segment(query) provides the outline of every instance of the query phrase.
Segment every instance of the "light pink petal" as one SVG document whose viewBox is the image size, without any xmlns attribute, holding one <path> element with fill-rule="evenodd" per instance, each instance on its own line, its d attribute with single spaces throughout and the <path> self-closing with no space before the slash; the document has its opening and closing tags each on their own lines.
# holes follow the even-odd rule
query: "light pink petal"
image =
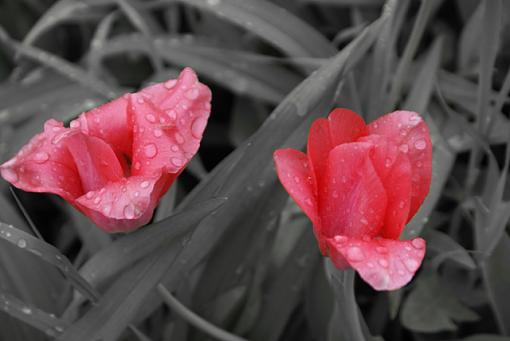
<svg viewBox="0 0 510 341">
<path fill-rule="evenodd" d="M 383 224 L 387 201 L 387 197 L 382 183 L 374 168 L 370 156 L 374 147 L 369 143 L 359 142 L 340 144 L 330 152 L 326 169 L 323 185 L 318 191 L 319 201 L 319 215 L 321 219 L 320 232 L 325 237 L 330 237 L 340 234 L 355 238 L 370 237 L 376 236 Z"/>
<path fill-rule="evenodd" d="M 323 178 L 323 173 L 329 153 L 335 146 L 345 143 L 354 142 L 359 138 L 366 135 L 368 130 L 363 119 L 356 113 L 348 109 L 338 108 L 330 113 L 327 119 L 318 119 L 312 124 L 308 140 L 307 153 L 311 161 L 318 185 Z"/>
<path fill-rule="evenodd" d="M 128 100 L 128 94 L 123 96 L 80 115 L 78 119 L 71 121 L 70 128 L 81 130 L 84 134 L 100 138 L 112 146 L 115 152 L 124 154 L 130 157 L 132 145 L 132 121 L 127 110 Z"/>
<path fill-rule="evenodd" d="M 355 269 L 365 281 L 369 284 L 376 290 L 395 290 L 400 288 L 407 284 L 413 277 L 415 273 L 419 268 L 425 254 L 425 242 L 422 238 L 418 238 L 411 240 L 401 240 L 379 239 L 366 240 L 350 238 L 343 236 L 336 236 L 328 240 L 330 257 L 332 261 L 337 267 L 342 269 L 349 266 Z"/>
<path fill-rule="evenodd" d="M 398 239 L 408 219 L 411 201 L 411 180 L 412 172 L 410 162 L 408 156 L 399 150 L 399 148 L 385 137 L 378 135 L 370 135 L 360 139 L 360 141 L 371 143 L 373 146 L 373 152 L 371 156 L 374 167 L 382 182 L 388 198 L 386 212 L 384 220 L 384 225 L 378 235 L 390 239 Z"/>
<path fill-rule="evenodd" d="M 133 119 L 133 153 L 131 173 L 136 176 L 141 174 L 155 176 L 162 172 L 179 173 L 198 150 L 203 132 L 206 126 L 210 110 L 211 92 L 206 86 L 198 82 L 196 75 L 191 69 L 187 68 L 180 74 L 179 79 L 156 85 L 144 90 L 140 93 L 131 95 L 128 109 Z"/>
<path fill-rule="evenodd" d="M 126 232 L 132 230 L 149 222 L 167 181 L 166 177 L 156 178 L 149 178 L 141 176 L 132 176 L 109 184 L 99 190 L 89 192 L 77 199 L 76 202 L 77 207 L 86 215 L 93 220 L 95 224 L 108 232 Z"/>
<path fill-rule="evenodd" d="M 79 176 L 72 157 L 68 150 L 63 145 L 63 141 L 68 133 L 68 129 L 64 128 L 62 123 L 52 119 L 45 122 L 44 131 L 32 138 L 30 142 L 21 149 L 15 157 L 0 166 L 0 170 L 2 177 L 16 187 L 26 191 L 35 192 L 44 192 L 53 193 L 59 195 L 68 201 L 72 201 L 79 196 L 83 194 Z"/>
<path fill-rule="evenodd" d="M 314 224 L 318 224 L 317 211 L 316 188 L 312 175 L 312 171 L 307 156 L 301 152 L 293 149 L 280 149 L 275 151 L 273 156 L 275 161 L 277 174 L 282 184 L 293 199 L 301 208 Z"/>
<path fill-rule="evenodd" d="M 114 182 L 119 180 L 124 177 L 123 169 L 116 155 L 110 145 L 98 138 L 85 135 L 79 131 L 71 131 L 69 135 L 64 139 L 63 143 L 69 151 L 73 158 L 80 177 L 81 182 L 84 193 L 102 188 L 110 182 Z"/>
<path fill-rule="evenodd" d="M 408 111 L 397 111 L 383 116 L 369 125 L 369 134 L 375 134 L 382 135 L 388 138 L 398 147 L 401 152 L 407 154 L 411 164 L 412 170 L 412 194 L 410 212 L 408 218 L 409 221 L 414 215 L 427 195 L 430 187 L 432 166 L 432 145 L 428 128 L 426 124 L 423 120 L 417 113 Z"/>
</svg>

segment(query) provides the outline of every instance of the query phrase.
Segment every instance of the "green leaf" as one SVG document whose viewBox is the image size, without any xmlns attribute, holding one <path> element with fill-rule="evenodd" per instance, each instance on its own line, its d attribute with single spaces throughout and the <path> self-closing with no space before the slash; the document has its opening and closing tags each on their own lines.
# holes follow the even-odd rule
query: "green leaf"
<svg viewBox="0 0 510 341">
<path fill-rule="evenodd" d="M 429 250 L 433 250 L 438 253 L 432 260 L 432 264 L 437 268 L 444 260 L 449 259 L 466 268 L 473 270 L 476 268 L 476 265 L 466 250 L 447 234 L 436 230 L 427 230 L 424 235 L 424 237 L 427 241 L 427 247 Z"/>
</svg>

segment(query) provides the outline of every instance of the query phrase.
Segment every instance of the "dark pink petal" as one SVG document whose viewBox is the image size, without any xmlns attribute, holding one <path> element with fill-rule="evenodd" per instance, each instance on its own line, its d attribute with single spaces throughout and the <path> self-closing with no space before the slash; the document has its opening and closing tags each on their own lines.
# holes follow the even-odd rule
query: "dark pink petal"
<svg viewBox="0 0 510 341">
<path fill-rule="evenodd" d="M 397 111 L 383 116 L 369 125 L 369 133 L 381 135 L 385 136 L 398 146 L 399 150 L 407 155 L 411 163 L 412 171 L 412 194 L 410 212 L 408 218 L 409 221 L 419 208 L 429 191 L 431 179 L 432 147 L 428 128 L 426 124 L 423 120 L 417 113 L 408 111 Z"/>
<path fill-rule="evenodd" d="M 83 193 L 99 189 L 111 182 L 119 181 L 124 176 L 124 172 L 117 156 L 110 145 L 96 137 L 86 135 L 77 130 L 69 130 L 68 136 L 62 142 L 69 151 L 73 158 L 80 177 Z"/>
<path fill-rule="evenodd" d="M 70 128 L 81 130 L 84 134 L 100 138 L 112 146 L 115 152 L 119 152 L 129 156 L 131 155 L 132 141 L 132 121 L 127 110 L 128 100 L 129 94 L 123 96 L 80 115 L 78 119 L 71 121 Z"/>
<path fill-rule="evenodd" d="M 198 150 L 204 129 L 207 123 L 210 108 L 211 92 L 207 87 L 199 82 L 194 72 L 190 69 L 185 69 L 177 80 L 155 85 L 136 94 L 131 94 L 128 109 L 133 119 L 133 152 L 131 173 L 136 176 L 141 174 L 155 176 L 162 172 L 179 173 Z"/>
<path fill-rule="evenodd" d="M 321 219 L 320 232 L 325 237 L 330 237 L 340 234 L 355 238 L 361 238 L 365 236 L 373 237 L 378 233 L 383 224 L 387 202 L 387 196 L 382 183 L 374 168 L 370 156 L 374 147 L 369 143 L 359 142 L 340 144 L 330 152 L 322 187 L 318 190 L 319 202 L 319 215 Z"/>
<path fill-rule="evenodd" d="M 125 232 L 143 225 L 150 221 L 152 215 L 161 195 L 166 181 L 166 177 L 156 178 L 149 178 L 142 176 L 132 176 L 109 184 L 99 190 L 91 191 L 80 197 L 76 201 L 76 206 L 86 215 L 93 220 L 95 224 L 108 232 Z"/>
<path fill-rule="evenodd" d="M 425 241 L 419 238 L 407 240 L 374 239 L 370 240 L 356 239 L 338 235 L 332 238 L 328 239 L 330 257 L 333 263 L 339 268 L 344 268 L 348 265 L 356 270 L 364 280 L 376 290 L 393 290 L 401 288 L 410 281 L 421 264 L 425 253 Z"/>
<path fill-rule="evenodd" d="M 59 195 L 68 201 L 72 201 L 83 193 L 81 186 L 80 178 L 72 157 L 68 150 L 62 145 L 68 133 L 68 129 L 64 128 L 62 123 L 52 119 L 46 122 L 44 126 L 44 131 L 32 138 L 30 142 L 21 149 L 15 157 L 0 166 L 0 170 L 2 177 L 16 187 L 26 191 L 35 192 L 44 192 L 53 193 Z"/>
<path fill-rule="evenodd" d="M 316 179 L 322 179 L 325 166 L 329 153 L 335 146 L 345 143 L 356 141 L 358 138 L 367 134 L 368 130 L 363 119 L 356 113 L 350 110 L 341 108 L 337 108 L 330 113 L 327 119 L 318 119 L 312 124 L 308 140 L 307 152 L 312 164 Z M 320 184 L 320 180 L 316 182 Z"/>
<path fill-rule="evenodd" d="M 275 151 L 273 156 L 275 161 L 277 174 L 282 184 L 293 199 L 301 208 L 314 224 L 318 224 L 317 211 L 316 188 L 312 175 L 312 171 L 307 156 L 301 152 L 293 149 L 280 149 Z"/>
<path fill-rule="evenodd" d="M 373 146 L 373 151 L 371 158 L 375 169 L 380 178 L 386 192 L 388 200 L 384 221 L 384 225 L 378 235 L 390 239 L 398 239 L 408 219 L 411 201 L 411 182 L 412 170 L 408 156 L 399 150 L 397 146 L 381 135 L 370 135 L 360 139 L 360 141 L 371 143 Z"/>
</svg>

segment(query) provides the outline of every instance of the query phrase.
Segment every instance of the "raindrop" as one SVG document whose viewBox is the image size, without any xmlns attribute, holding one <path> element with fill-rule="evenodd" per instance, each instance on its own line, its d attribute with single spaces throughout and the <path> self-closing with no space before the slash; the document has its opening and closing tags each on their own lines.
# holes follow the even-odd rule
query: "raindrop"
<svg viewBox="0 0 510 341">
<path fill-rule="evenodd" d="M 405 207 L 405 203 L 402 199 L 399 203 L 399 208 L 402 209 Z"/>
<path fill-rule="evenodd" d="M 415 239 L 414 238 L 411 242 L 412 246 L 416 248 L 417 249 L 423 249 L 425 246 L 425 241 L 423 239 L 419 238 Z"/>
<path fill-rule="evenodd" d="M 417 270 L 419 266 L 419 263 L 414 259 L 410 258 L 405 260 L 404 259 L 404 264 L 409 271 L 413 272 Z"/>
<path fill-rule="evenodd" d="M 407 144 L 402 144 L 401 146 L 400 144 L 399 150 L 404 153 L 408 153 L 409 148 Z"/>
<path fill-rule="evenodd" d="M 199 93 L 198 89 L 194 88 L 192 88 L 186 92 L 186 97 L 191 100 L 194 100 L 198 98 L 199 94 Z"/>
<path fill-rule="evenodd" d="M 150 114 L 148 114 L 145 116 L 146 120 L 152 123 L 155 123 L 156 121 L 156 117 L 152 114 L 148 113 Z"/>
<path fill-rule="evenodd" d="M 181 158 L 174 157 L 170 159 L 171 163 L 178 167 L 182 166 L 183 164 L 183 162 Z"/>
<path fill-rule="evenodd" d="M 347 182 L 347 178 L 344 176 L 342 176 L 341 179 L 342 183 L 346 183 Z"/>
<path fill-rule="evenodd" d="M 368 222 L 366 218 L 364 217 L 363 216 L 360 220 L 360 222 L 364 225 L 368 225 Z"/>
<path fill-rule="evenodd" d="M 334 236 L 334 238 L 335 242 L 339 243 L 343 242 L 347 240 L 347 237 L 339 235 L 338 235 Z"/>
<path fill-rule="evenodd" d="M 176 152 L 180 149 L 175 145 L 172 145 L 171 148 L 172 151 Z"/>
<path fill-rule="evenodd" d="M 153 133 L 155 137 L 159 138 L 160 137 L 163 135 L 163 131 L 161 129 L 157 128 L 155 129 L 154 129 Z"/>
<path fill-rule="evenodd" d="M 135 209 L 133 205 L 131 204 L 129 204 L 124 207 L 123 211 L 125 218 L 129 219 L 133 219 L 135 214 Z"/>
<path fill-rule="evenodd" d="M 102 197 L 98 196 L 94 199 L 93 203 L 94 201 L 94 205 L 95 203 L 96 205 L 100 203 L 101 199 L 101 198 Z"/>
<path fill-rule="evenodd" d="M 351 246 L 347 251 L 347 258 L 351 261 L 357 262 L 362 261 L 365 259 L 365 256 L 360 248 L 356 246 Z"/>
<path fill-rule="evenodd" d="M 207 122 L 205 119 L 201 118 L 197 118 L 192 124 L 191 128 L 191 132 L 194 137 L 198 139 L 201 138 L 203 132 L 207 123 Z"/>
<path fill-rule="evenodd" d="M 32 312 L 31 308 L 27 307 L 24 307 L 21 309 L 24 314 L 31 314 Z"/>
<path fill-rule="evenodd" d="M 371 262 L 368 262 L 367 265 L 369 268 L 373 268 L 374 266 L 375 265 Z"/>
<path fill-rule="evenodd" d="M 389 168 L 391 166 L 392 162 L 393 161 L 389 158 L 386 158 L 385 163 L 385 167 Z"/>
<path fill-rule="evenodd" d="M 167 114 L 171 120 L 175 120 L 177 115 L 176 116 L 176 112 L 173 110 L 169 110 L 165 112 L 167 113 Z"/>
<path fill-rule="evenodd" d="M 92 199 L 92 198 L 94 194 L 93 192 L 87 192 L 85 196 L 86 196 L 87 199 Z"/>
<path fill-rule="evenodd" d="M 386 247 L 382 246 L 378 246 L 377 248 L 376 246 L 376 252 L 383 254 L 389 253 L 388 252 L 388 251 Z"/>
<path fill-rule="evenodd" d="M 27 242 L 23 239 L 19 239 L 17 243 L 17 246 L 20 248 L 25 248 L 27 246 Z"/>
<path fill-rule="evenodd" d="M 70 122 L 70 128 L 79 128 L 81 124 L 80 121 L 76 120 L 74 120 Z"/>
<path fill-rule="evenodd" d="M 137 197 L 141 194 L 137 191 L 136 192 L 135 191 L 133 195 L 135 196 L 133 197 Z"/>
<path fill-rule="evenodd" d="M 108 214 L 110 213 L 112 208 L 110 204 L 109 206 L 108 204 L 103 207 L 103 212 L 104 214 Z"/>
<path fill-rule="evenodd" d="M 386 268 L 390 265 L 389 264 L 387 260 L 385 259 L 379 259 L 378 262 L 381 267 Z"/>
<path fill-rule="evenodd" d="M 178 80 L 173 79 L 172 80 L 168 80 L 168 81 L 164 83 L 165 88 L 167 89 L 171 89 L 176 85 L 177 81 Z"/>
<path fill-rule="evenodd" d="M 184 143 L 184 139 L 182 135 L 181 134 L 177 132 L 176 134 L 175 132 L 175 138 L 176 142 L 180 144 Z"/>
<path fill-rule="evenodd" d="M 143 181 L 140 185 L 140 187 L 145 189 L 145 188 L 149 187 L 149 181 Z"/>
<path fill-rule="evenodd" d="M 401 269 L 400 269 L 397 271 L 398 275 L 403 276 L 405 275 L 405 272 Z"/>
<path fill-rule="evenodd" d="M 307 198 L 305 201 L 305 202 L 307 205 L 312 206 L 312 202 L 310 198 Z"/>
<path fill-rule="evenodd" d="M 416 141 L 415 140 L 414 147 L 418 150 L 424 150 L 426 148 L 427 144 L 425 140 L 421 139 L 420 139 Z"/>
<path fill-rule="evenodd" d="M 416 167 L 419 168 L 421 168 L 423 164 L 421 161 L 417 161 L 416 163 Z"/>
<path fill-rule="evenodd" d="M 140 170 L 141 166 L 140 162 L 135 162 L 134 167 L 135 170 Z"/>
<path fill-rule="evenodd" d="M 146 157 L 151 158 L 155 157 L 157 153 L 157 148 L 155 144 L 151 143 L 150 143 L 144 146 L 144 153 Z"/>
</svg>

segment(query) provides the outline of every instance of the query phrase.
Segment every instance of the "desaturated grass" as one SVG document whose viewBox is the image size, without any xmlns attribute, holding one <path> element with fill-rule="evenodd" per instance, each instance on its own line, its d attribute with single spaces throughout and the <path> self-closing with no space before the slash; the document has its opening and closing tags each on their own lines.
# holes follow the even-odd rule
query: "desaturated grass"
<svg viewBox="0 0 510 341">
<path fill-rule="evenodd" d="M 340 327 L 334 307 L 335 298 L 307 219 L 296 208 L 277 181 L 270 155 L 281 146 L 303 148 L 310 123 L 336 106 L 356 108 L 368 121 L 397 108 L 419 111 L 429 124 L 434 145 L 432 190 L 418 214 L 408 225 L 403 237 L 423 236 L 428 241 L 427 258 L 411 285 L 391 293 L 375 292 L 359 281 L 355 288 L 363 332 L 377 340 L 510 340 L 510 240 L 507 227 L 510 216 L 507 175 L 510 162 L 509 92 L 510 88 L 510 6 L 507 0 L 462 1 L 352 0 L 255 1 L 219 0 L 98 0 L 66 1 L 4 0 L 0 2 L 0 153 L 4 161 L 42 128 L 42 122 L 51 117 L 68 122 L 79 113 L 143 85 L 175 76 L 181 67 L 192 66 L 213 90 L 213 111 L 200 151 L 161 203 L 151 224 L 131 234 L 110 236 L 101 231 L 61 200 L 44 194 L 21 194 L 18 205 L 4 180 L 0 182 L 0 340 L 16 341 L 57 339 L 62 341 L 155 340 L 333 340 Z M 24 209 L 42 236 L 36 236 L 23 215 Z"/>
</svg>

